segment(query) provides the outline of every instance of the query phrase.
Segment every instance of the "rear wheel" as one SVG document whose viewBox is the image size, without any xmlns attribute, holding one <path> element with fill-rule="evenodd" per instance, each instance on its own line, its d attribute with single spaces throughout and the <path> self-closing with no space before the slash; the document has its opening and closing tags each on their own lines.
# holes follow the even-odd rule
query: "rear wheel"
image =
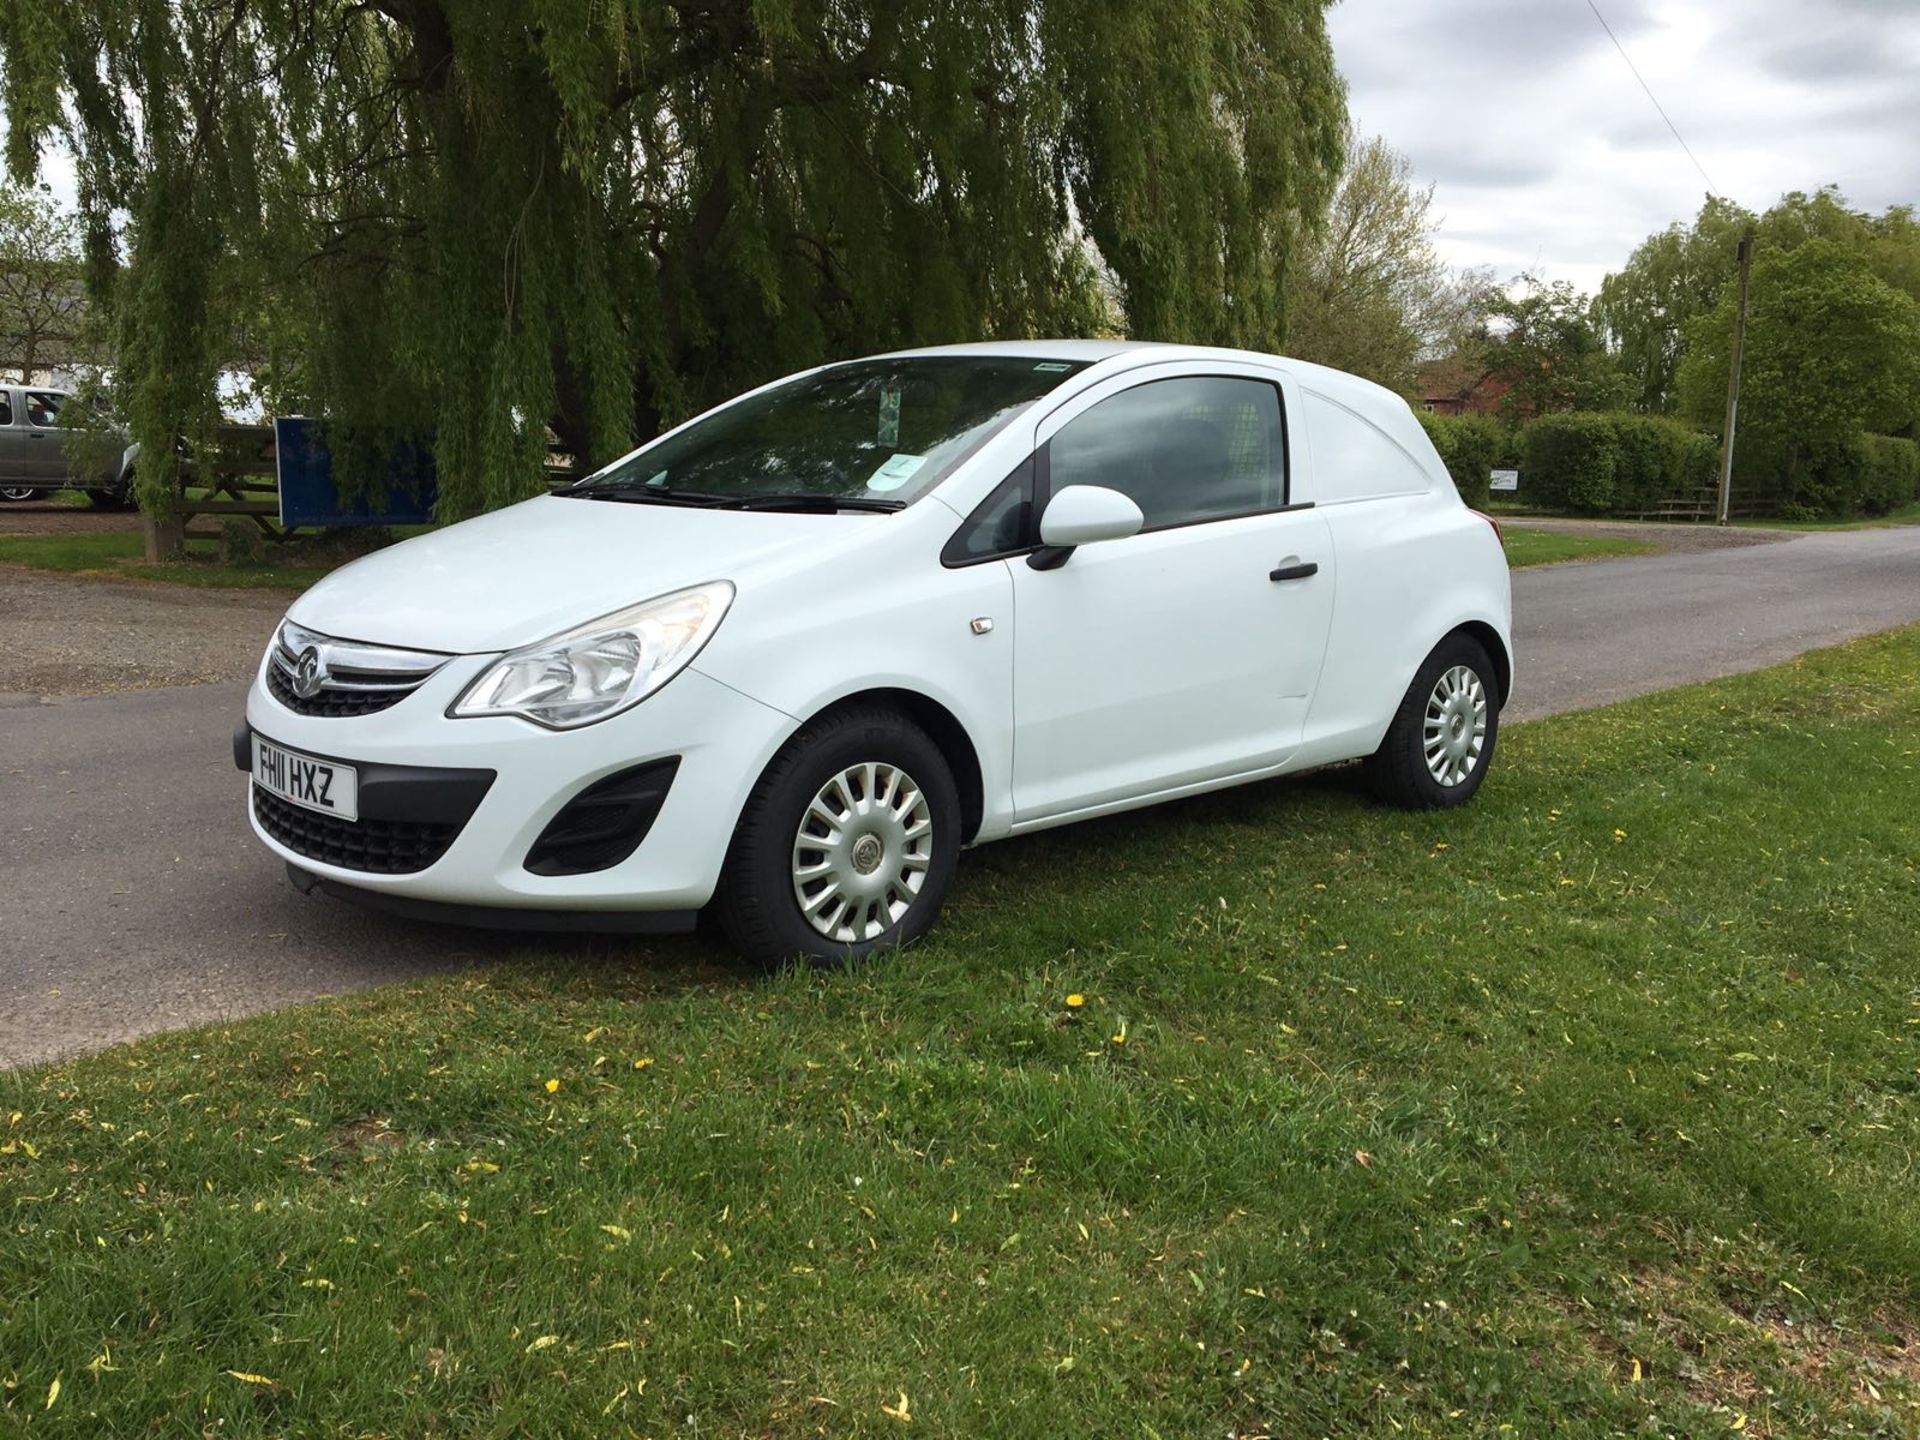
<svg viewBox="0 0 1920 1440">
<path fill-rule="evenodd" d="M 1378 750 L 1365 762 L 1369 781 L 1379 798 L 1409 809 L 1445 808 L 1463 804 L 1477 792 L 1493 756 L 1498 730 L 1499 695 L 1497 674 L 1483 645 L 1465 635 L 1455 635 L 1442 642 L 1425 661 L 1411 683 Z"/>
<path fill-rule="evenodd" d="M 813 720 L 783 748 L 757 783 L 739 820 L 715 902 L 716 915 L 729 941 L 747 958 L 766 964 L 797 957 L 815 963 L 840 961 L 914 941 L 929 931 L 950 887 L 960 844 L 960 801 L 952 773 L 937 745 L 900 713 L 882 706 L 854 705 Z"/>
<path fill-rule="evenodd" d="M 32 487 L 16 486 L 0 486 L 0 500 L 13 501 L 24 501 L 33 498 L 37 492 Z"/>
</svg>

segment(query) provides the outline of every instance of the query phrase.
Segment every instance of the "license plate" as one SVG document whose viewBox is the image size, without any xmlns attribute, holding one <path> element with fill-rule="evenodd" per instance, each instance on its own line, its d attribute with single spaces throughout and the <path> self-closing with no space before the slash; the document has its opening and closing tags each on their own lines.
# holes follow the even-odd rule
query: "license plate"
<svg viewBox="0 0 1920 1440">
<path fill-rule="evenodd" d="M 253 735 L 252 775 L 254 782 L 292 804 L 350 821 L 357 820 L 357 773 L 354 767 L 303 755 Z"/>
</svg>

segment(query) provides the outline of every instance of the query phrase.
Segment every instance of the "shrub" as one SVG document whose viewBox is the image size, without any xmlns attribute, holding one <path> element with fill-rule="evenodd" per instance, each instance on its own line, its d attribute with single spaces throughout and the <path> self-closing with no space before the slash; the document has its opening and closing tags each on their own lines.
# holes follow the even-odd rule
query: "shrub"
<svg viewBox="0 0 1920 1440">
<path fill-rule="evenodd" d="M 1689 495 L 1714 484 L 1717 442 L 1683 424 L 1662 417 L 1622 414 L 1611 416 L 1618 451 L 1612 507 L 1619 512 L 1649 511 L 1664 499 Z"/>
<path fill-rule="evenodd" d="M 1529 500 L 1549 508 L 1563 508 L 1590 514 L 1606 514 L 1614 502 L 1621 451 L 1613 415 L 1574 412 L 1540 417 L 1526 428 L 1523 468 L 1524 493 Z"/>
<path fill-rule="evenodd" d="M 1883 514 L 1913 503 L 1920 498 L 1920 446 L 1915 441 L 1891 436 L 1867 435 L 1864 440 L 1866 462 L 1859 505 L 1868 513 Z"/>
<path fill-rule="evenodd" d="M 1474 414 L 1444 417 L 1416 410 L 1417 416 L 1439 454 L 1463 501 L 1471 507 L 1482 508 L 1488 503 L 1491 472 L 1510 445 L 1507 429 L 1492 417 Z"/>
</svg>

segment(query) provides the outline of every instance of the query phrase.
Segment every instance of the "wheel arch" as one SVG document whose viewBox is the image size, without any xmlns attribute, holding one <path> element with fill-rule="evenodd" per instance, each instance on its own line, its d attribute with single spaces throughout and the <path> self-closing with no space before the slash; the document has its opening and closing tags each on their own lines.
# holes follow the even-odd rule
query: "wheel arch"
<svg viewBox="0 0 1920 1440">
<path fill-rule="evenodd" d="M 922 692 L 902 687 L 873 687 L 841 696 L 815 710 L 803 720 L 803 726 L 825 714 L 858 704 L 881 704 L 897 710 L 928 734 L 946 759 L 960 795 L 962 844 L 971 843 L 983 822 L 985 803 L 984 778 L 978 751 L 965 726 L 948 707 Z"/>
<path fill-rule="evenodd" d="M 1441 643 L 1455 635 L 1463 635 L 1476 641 L 1486 650 L 1495 668 L 1500 704 L 1504 708 L 1511 694 L 1513 674 L 1512 659 L 1505 640 L 1494 626 L 1483 621 L 1474 620 L 1459 625 L 1442 637 Z"/>
</svg>

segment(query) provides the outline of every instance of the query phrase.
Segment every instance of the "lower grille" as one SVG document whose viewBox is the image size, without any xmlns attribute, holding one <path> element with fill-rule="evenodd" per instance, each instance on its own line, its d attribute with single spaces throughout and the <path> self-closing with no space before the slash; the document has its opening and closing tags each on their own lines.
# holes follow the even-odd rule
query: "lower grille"
<svg viewBox="0 0 1920 1440">
<path fill-rule="evenodd" d="M 280 844 L 304 857 L 341 868 L 377 874 L 403 874 L 423 870 L 439 859 L 462 830 L 465 822 L 451 823 L 370 819 L 351 821 L 298 807 L 256 785 L 251 787 L 255 815 L 263 829 Z"/>
</svg>

